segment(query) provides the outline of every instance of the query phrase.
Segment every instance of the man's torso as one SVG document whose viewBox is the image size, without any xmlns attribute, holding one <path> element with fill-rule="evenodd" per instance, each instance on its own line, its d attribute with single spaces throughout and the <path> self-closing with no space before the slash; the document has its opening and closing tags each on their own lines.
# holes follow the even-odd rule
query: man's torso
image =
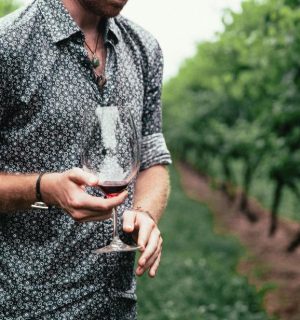
<svg viewBox="0 0 300 320">
<path fill-rule="evenodd" d="M 85 109 L 113 105 L 128 105 L 132 112 L 140 135 L 142 135 L 142 122 L 144 98 L 144 88 L 151 51 L 156 43 L 151 36 L 121 17 L 111 20 L 106 40 L 108 53 L 106 69 L 107 83 L 103 90 L 97 86 L 89 59 L 83 45 L 83 36 L 63 10 L 55 17 L 56 10 L 62 10 L 59 0 L 37 1 L 17 15 L 0 23 L 0 85 L 0 171 L 12 173 L 52 172 L 63 171 L 80 165 L 80 144 L 82 119 Z M 96 303 L 98 310 L 105 310 L 108 319 L 115 319 L 112 315 L 108 316 L 112 301 L 116 301 L 115 309 L 122 300 L 127 299 L 129 304 L 135 300 L 135 282 L 133 276 L 134 253 L 93 256 L 91 250 L 104 245 L 110 241 L 112 229 L 111 221 L 81 224 L 73 221 L 62 209 L 52 208 L 46 212 L 29 210 L 10 214 L 2 214 L 0 219 L 0 282 L 4 284 L 0 292 L 0 303 L 5 319 L 44 319 L 53 317 L 62 308 L 66 309 L 66 319 L 76 319 L 76 312 L 68 314 L 68 305 L 97 296 Z M 130 195 L 123 206 L 119 207 L 119 214 L 132 203 L 134 185 L 130 187 Z M 91 299 L 90 308 L 95 308 Z M 130 242 L 130 237 L 123 235 Z M 90 305 L 86 301 L 83 305 Z"/>
</svg>

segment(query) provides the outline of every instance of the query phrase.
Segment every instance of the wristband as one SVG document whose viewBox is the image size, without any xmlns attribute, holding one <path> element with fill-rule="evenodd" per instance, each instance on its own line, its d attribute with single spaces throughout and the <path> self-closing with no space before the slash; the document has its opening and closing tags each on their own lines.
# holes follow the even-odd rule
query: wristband
<svg viewBox="0 0 300 320">
<path fill-rule="evenodd" d="M 40 174 L 39 175 L 36 182 L 36 202 L 30 206 L 33 208 L 38 209 L 48 209 L 48 207 L 43 201 L 43 200 L 40 188 L 41 180 L 42 176 L 46 173 L 45 172 Z"/>
</svg>

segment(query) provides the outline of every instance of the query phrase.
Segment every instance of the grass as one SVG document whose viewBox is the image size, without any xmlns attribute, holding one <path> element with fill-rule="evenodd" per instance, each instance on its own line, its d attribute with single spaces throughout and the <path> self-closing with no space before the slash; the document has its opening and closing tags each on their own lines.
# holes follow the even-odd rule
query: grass
<svg viewBox="0 0 300 320">
<path fill-rule="evenodd" d="M 164 238 L 164 253 L 159 272 L 155 280 L 144 277 L 138 280 L 138 303 L 139 319 L 144 320 L 166 320 L 170 319 L 187 320 L 264 320 L 269 319 L 262 307 L 263 292 L 257 292 L 255 288 L 249 284 L 246 278 L 236 273 L 236 266 L 244 251 L 236 239 L 222 235 L 216 235 L 213 231 L 213 224 L 212 215 L 206 207 L 187 198 L 181 190 L 178 176 L 175 171 L 171 169 L 172 185 L 172 191 L 168 209 L 161 223 L 161 228 Z"/>
</svg>

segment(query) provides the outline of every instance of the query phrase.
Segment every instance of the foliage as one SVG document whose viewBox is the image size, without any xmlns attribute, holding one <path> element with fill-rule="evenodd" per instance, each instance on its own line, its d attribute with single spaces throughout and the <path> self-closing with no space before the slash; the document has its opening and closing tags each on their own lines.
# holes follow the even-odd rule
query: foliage
<svg viewBox="0 0 300 320">
<path fill-rule="evenodd" d="M 9 13 L 13 11 L 19 7 L 19 2 L 15 0 L 1 0 L 0 5 L 0 17 L 4 16 Z"/>
<path fill-rule="evenodd" d="M 265 291 L 257 293 L 254 287 L 250 286 L 246 278 L 236 273 L 235 269 L 243 251 L 237 241 L 232 237 L 216 235 L 213 231 L 212 215 L 207 208 L 187 198 L 181 190 L 177 174 L 172 169 L 172 192 L 168 208 L 164 218 L 161 223 L 161 230 L 164 236 L 164 252 L 159 272 L 154 280 L 144 277 L 139 280 L 138 286 L 139 318 L 146 320 L 188 320 L 192 319 L 215 320 L 265 320 L 269 318 L 262 309 L 262 299 Z"/>
<path fill-rule="evenodd" d="M 300 5 L 298 1 L 278 0 L 251 0 L 243 2 L 241 13 L 227 12 L 224 18 L 224 31 L 218 35 L 217 40 L 198 44 L 197 55 L 185 61 L 177 76 L 166 84 L 164 93 L 165 113 L 165 127 L 169 145 L 176 156 L 191 163 L 200 169 L 219 179 L 236 184 L 237 180 L 241 181 L 245 192 L 249 192 L 257 171 L 263 167 L 265 177 L 274 183 L 274 192 L 272 208 L 275 220 L 284 189 L 288 188 L 298 196 L 299 195 L 298 184 L 300 176 L 299 160 L 300 134 L 299 122 L 300 118 L 300 40 Z M 238 160 L 243 168 L 239 173 L 243 176 L 238 178 L 233 166 Z M 216 171 L 216 161 L 220 163 Z"/>
</svg>

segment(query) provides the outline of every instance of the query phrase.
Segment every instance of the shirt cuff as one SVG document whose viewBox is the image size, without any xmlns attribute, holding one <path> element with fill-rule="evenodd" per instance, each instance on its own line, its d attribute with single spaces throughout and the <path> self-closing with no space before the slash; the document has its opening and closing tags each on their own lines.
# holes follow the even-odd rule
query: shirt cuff
<svg viewBox="0 0 300 320">
<path fill-rule="evenodd" d="M 164 165 L 168 165 L 172 163 L 170 153 L 166 145 L 164 137 L 162 133 L 158 133 L 150 135 L 143 137 L 141 151 L 141 164 L 140 171 L 144 170 L 152 166 L 161 164 Z"/>
</svg>

